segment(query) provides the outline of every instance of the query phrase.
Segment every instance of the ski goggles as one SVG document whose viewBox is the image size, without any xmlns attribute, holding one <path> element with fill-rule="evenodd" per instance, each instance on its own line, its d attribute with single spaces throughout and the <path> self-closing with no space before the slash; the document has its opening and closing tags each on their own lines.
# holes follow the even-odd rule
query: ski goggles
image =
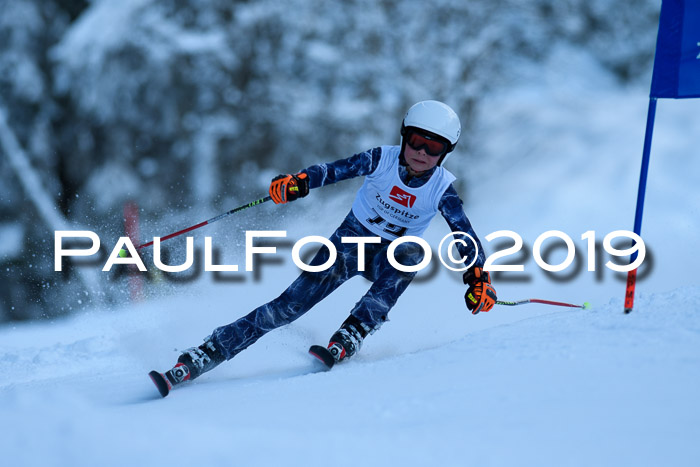
<svg viewBox="0 0 700 467">
<path fill-rule="evenodd" d="M 449 147 L 448 143 L 442 138 L 430 136 L 425 134 L 414 131 L 410 131 L 406 140 L 408 145 L 413 149 L 417 151 L 424 149 L 429 156 L 438 157 L 446 153 Z"/>
</svg>

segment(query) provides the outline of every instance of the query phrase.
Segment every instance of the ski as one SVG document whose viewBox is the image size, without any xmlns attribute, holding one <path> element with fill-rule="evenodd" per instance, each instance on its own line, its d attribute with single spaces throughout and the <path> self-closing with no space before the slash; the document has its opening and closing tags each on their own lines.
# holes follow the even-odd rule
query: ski
<svg viewBox="0 0 700 467">
<path fill-rule="evenodd" d="M 162 397 L 166 397 L 169 393 L 172 386 L 169 383 L 165 375 L 154 370 L 154 371 L 149 372 L 149 376 L 151 380 L 154 384 L 158 390 Z"/>
<path fill-rule="evenodd" d="M 318 345 L 312 345 L 309 349 L 309 354 L 310 354 L 319 360 L 329 369 L 333 367 L 335 363 L 335 359 L 329 350 L 325 347 Z"/>
<path fill-rule="evenodd" d="M 183 382 L 190 380 L 190 373 L 188 367 L 182 363 L 178 363 L 175 367 L 165 373 L 161 373 L 155 370 L 149 372 L 148 375 L 162 397 L 166 397 L 175 386 Z M 330 369 L 335 365 L 335 360 L 330 350 L 324 347 L 317 345 L 312 345 L 309 349 L 310 354 L 323 363 L 325 369 Z"/>
<path fill-rule="evenodd" d="M 154 370 L 149 373 L 149 376 L 163 398 L 166 397 L 173 388 L 175 386 L 183 382 L 190 380 L 191 375 L 188 367 L 182 363 L 177 363 L 172 369 L 164 373 L 159 372 Z"/>
</svg>

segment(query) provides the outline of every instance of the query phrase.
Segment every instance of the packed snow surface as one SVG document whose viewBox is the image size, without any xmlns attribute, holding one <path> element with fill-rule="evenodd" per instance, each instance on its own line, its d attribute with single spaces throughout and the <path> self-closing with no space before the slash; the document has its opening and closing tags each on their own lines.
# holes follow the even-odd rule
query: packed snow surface
<svg viewBox="0 0 700 467">
<path fill-rule="evenodd" d="M 458 320 L 461 337 L 405 340 L 372 336 L 358 357 L 325 373 L 305 352 L 309 344 L 322 340 L 331 331 L 329 319 L 306 319 L 269 334 L 249 350 L 162 400 L 145 374 L 152 368 L 164 368 L 177 357 L 171 346 L 192 341 L 191 330 L 206 326 L 183 326 L 201 311 L 203 297 L 148 303 L 109 315 L 89 314 L 54 323 L 20 325 L 0 331 L 3 382 L 0 387 L 0 414 L 5 428 L 0 443 L 7 465 L 230 465 L 596 465 L 696 465 L 700 457 L 697 392 L 700 375 L 700 287 L 690 287 L 639 298 L 634 314 L 623 315 L 619 300 L 588 310 L 502 310 L 474 317 L 465 313 Z M 488 324 L 469 331 L 475 320 Z"/>
</svg>

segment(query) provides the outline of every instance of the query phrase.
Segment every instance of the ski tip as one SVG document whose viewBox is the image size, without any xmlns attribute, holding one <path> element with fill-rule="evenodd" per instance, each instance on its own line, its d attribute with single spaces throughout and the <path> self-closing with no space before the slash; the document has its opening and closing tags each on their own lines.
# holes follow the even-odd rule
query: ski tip
<svg viewBox="0 0 700 467">
<path fill-rule="evenodd" d="M 313 356 L 320 361 L 330 370 L 335 364 L 335 360 L 327 348 L 323 347 L 319 345 L 312 345 L 309 349 L 309 354 Z"/>
<path fill-rule="evenodd" d="M 158 390 L 162 397 L 166 397 L 169 393 L 170 387 L 164 375 L 154 370 L 148 373 L 148 375 Z"/>
<path fill-rule="evenodd" d="M 590 302 L 584 302 L 582 306 L 582 309 L 586 310 L 591 308 L 591 306 L 592 306 Z"/>
</svg>

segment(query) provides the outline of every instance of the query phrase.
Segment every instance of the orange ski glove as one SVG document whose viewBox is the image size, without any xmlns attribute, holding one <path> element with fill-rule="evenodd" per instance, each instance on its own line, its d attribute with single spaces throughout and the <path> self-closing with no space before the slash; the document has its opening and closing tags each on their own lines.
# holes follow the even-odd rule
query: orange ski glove
<svg viewBox="0 0 700 467">
<path fill-rule="evenodd" d="M 307 173 L 298 173 L 296 174 L 279 175 L 272 180 L 269 189 L 269 194 L 275 204 L 284 204 L 306 196 L 309 192 L 309 181 Z"/>
<path fill-rule="evenodd" d="M 487 312 L 493 308 L 497 299 L 496 291 L 491 284 L 490 275 L 488 272 L 484 271 L 482 267 L 473 267 L 464 273 L 463 280 L 469 287 L 465 295 L 466 307 L 474 314 L 481 312 Z"/>
</svg>

